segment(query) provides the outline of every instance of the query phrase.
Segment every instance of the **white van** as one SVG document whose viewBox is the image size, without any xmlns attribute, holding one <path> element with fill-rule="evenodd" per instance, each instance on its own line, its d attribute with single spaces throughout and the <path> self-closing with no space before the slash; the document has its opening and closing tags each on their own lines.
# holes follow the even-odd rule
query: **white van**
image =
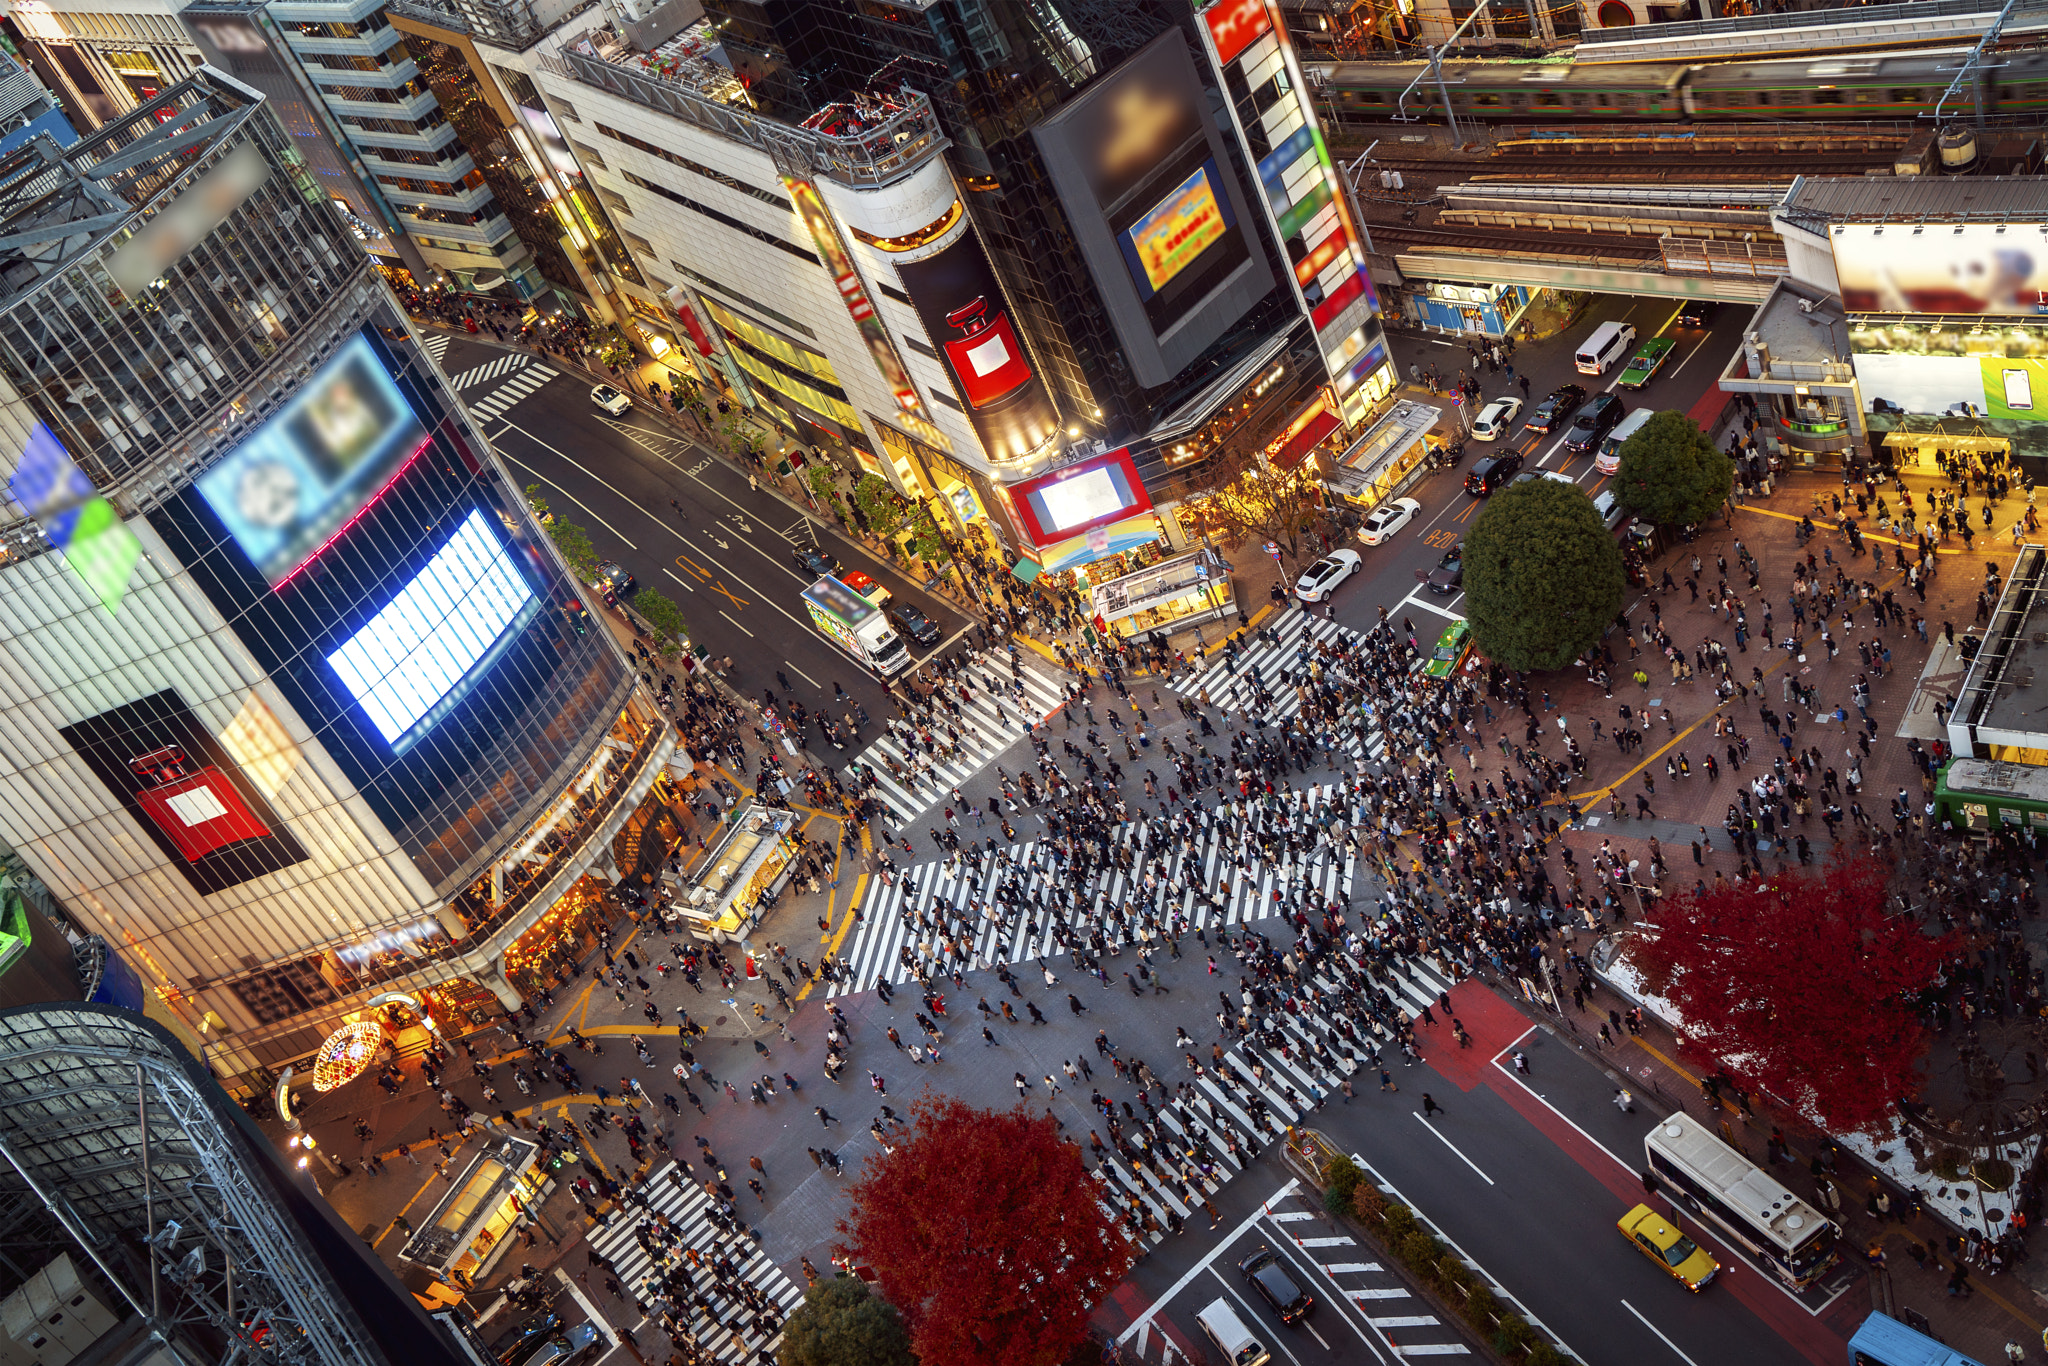
<svg viewBox="0 0 2048 1366">
<path fill-rule="evenodd" d="M 1618 473 L 1620 448 L 1623 444 L 1646 424 L 1655 413 L 1651 408 L 1643 407 L 1631 412 L 1609 434 L 1602 442 L 1594 463 L 1597 473 L 1610 476 Z"/>
<path fill-rule="evenodd" d="M 1230 1366 L 1267 1366 L 1271 1352 L 1250 1331 L 1229 1301 L 1219 1297 L 1197 1313 L 1197 1321 L 1221 1352 Z"/>
<path fill-rule="evenodd" d="M 1576 369 L 1582 374 L 1601 375 L 1611 363 L 1629 354 L 1637 335 L 1636 327 L 1614 320 L 1600 325 L 1578 350 L 1575 356 Z"/>
<path fill-rule="evenodd" d="M 1616 531 L 1629 514 L 1618 502 L 1614 489 L 1607 489 L 1595 496 L 1593 502 L 1596 513 L 1600 516 L 1603 524 L 1610 533 Z"/>
</svg>

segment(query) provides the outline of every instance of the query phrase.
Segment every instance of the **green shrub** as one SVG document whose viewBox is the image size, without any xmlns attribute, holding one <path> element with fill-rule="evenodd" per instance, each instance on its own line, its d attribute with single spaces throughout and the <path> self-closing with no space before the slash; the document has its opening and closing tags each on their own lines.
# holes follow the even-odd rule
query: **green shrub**
<svg viewBox="0 0 2048 1366">
<path fill-rule="evenodd" d="M 1387 1202 L 1385 1209 L 1384 1224 L 1387 1238 L 1390 1244 L 1397 1244 L 1407 1234 L 1415 1230 L 1416 1226 L 1413 1214 L 1407 1207 L 1396 1202 Z"/>
<path fill-rule="evenodd" d="M 1350 1211 L 1350 1203 L 1335 1185 L 1326 1188 L 1323 1193 L 1323 1204 L 1326 1211 L 1332 1215 L 1341 1217 Z"/>
<path fill-rule="evenodd" d="M 1530 1351 L 1527 1358 L 1528 1366 L 1577 1366 L 1575 1359 L 1561 1352 L 1548 1343 L 1539 1342 Z"/>
<path fill-rule="evenodd" d="M 1369 1181 L 1360 1181 L 1351 1193 L 1351 1206 L 1353 1214 L 1376 1232 L 1382 1225 L 1383 1217 L 1389 1212 L 1389 1203 L 1384 1194 Z"/>
<path fill-rule="evenodd" d="M 1340 1155 L 1331 1158 L 1325 1169 L 1326 1190 L 1337 1197 L 1339 1206 L 1348 1205 L 1354 1190 L 1364 1179 L 1364 1172 L 1346 1156 Z M 1334 1212 L 1342 1212 L 1341 1207 Z"/>
</svg>

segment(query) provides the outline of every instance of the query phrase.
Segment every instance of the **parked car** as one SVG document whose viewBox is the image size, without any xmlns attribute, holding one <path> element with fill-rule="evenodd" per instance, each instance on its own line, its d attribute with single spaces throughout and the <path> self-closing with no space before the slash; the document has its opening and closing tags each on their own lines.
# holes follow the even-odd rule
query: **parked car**
<svg viewBox="0 0 2048 1366">
<path fill-rule="evenodd" d="M 795 546 L 791 552 L 793 562 L 799 570 L 815 578 L 835 574 L 839 566 L 833 557 L 819 549 L 807 546 Z"/>
<path fill-rule="evenodd" d="M 1567 451 L 1575 453 L 1588 452 L 1597 447 L 1600 441 L 1626 414 L 1625 404 L 1612 393 L 1604 393 L 1596 396 L 1578 412 L 1565 438 L 1564 446 Z"/>
<path fill-rule="evenodd" d="M 607 605 L 612 605 L 621 597 L 634 591 L 638 583 L 633 575 L 615 562 L 603 561 L 599 564 L 597 577 L 593 586 L 602 591 Z"/>
<path fill-rule="evenodd" d="M 1548 433 L 1568 420 L 1586 397 L 1586 391 L 1580 385 L 1568 384 L 1554 390 L 1539 403 L 1526 424 L 1530 430 Z"/>
<path fill-rule="evenodd" d="M 942 631 L 927 615 L 914 605 L 905 604 L 887 612 L 887 619 L 892 627 L 901 635 L 922 645 L 930 646 L 938 644 L 942 637 Z"/>
<path fill-rule="evenodd" d="M 1507 434 L 1523 406 L 1523 399 L 1512 396 L 1504 396 L 1487 404 L 1473 421 L 1472 436 L 1475 440 L 1494 441 Z"/>
<path fill-rule="evenodd" d="M 1515 452 L 1506 452 L 1480 460 L 1468 474 L 1464 483 L 1464 490 L 1471 496 L 1487 496 L 1508 482 L 1522 468 L 1522 456 Z"/>
<path fill-rule="evenodd" d="M 1327 555 L 1308 568 L 1297 582 L 1294 593 L 1304 602 L 1324 601 L 1345 580 L 1360 569 L 1363 560 L 1355 551 L 1339 550 Z"/>
<path fill-rule="evenodd" d="M 1422 504 L 1414 498 L 1398 498 L 1379 506 L 1367 515 L 1357 534 L 1357 540 L 1368 545 L 1378 545 L 1388 540 L 1422 510 Z"/>
<path fill-rule="evenodd" d="M 1284 1323 L 1292 1325 L 1307 1315 L 1313 1304 L 1313 1298 L 1300 1288 L 1284 1263 L 1269 1249 L 1263 1247 L 1239 1263 L 1239 1270 L 1258 1293 L 1269 1304 Z"/>
<path fill-rule="evenodd" d="M 622 415 L 633 407 L 630 397 L 608 384 L 597 384 L 590 392 L 591 399 L 596 406 L 615 416 Z"/>
<path fill-rule="evenodd" d="M 1639 1251 L 1696 1294 L 1714 1279 L 1719 1269 L 1717 1261 L 1674 1225 L 1646 1205 L 1636 1205 L 1618 1221 L 1619 1229 Z"/>
</svg>

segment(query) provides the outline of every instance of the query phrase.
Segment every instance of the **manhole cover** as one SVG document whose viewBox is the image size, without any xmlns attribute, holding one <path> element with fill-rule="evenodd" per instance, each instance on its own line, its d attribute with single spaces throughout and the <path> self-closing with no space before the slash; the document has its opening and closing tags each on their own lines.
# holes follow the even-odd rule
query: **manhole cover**
<svg viewBox="0 0 2048 1366">
<path fill-rule="evenodd" d="M 721 1015 L 715 1018 L 714 1023 L 716 1025 L 722 1025 L 727 1022 L 728 1016 Z"/>
</svg>

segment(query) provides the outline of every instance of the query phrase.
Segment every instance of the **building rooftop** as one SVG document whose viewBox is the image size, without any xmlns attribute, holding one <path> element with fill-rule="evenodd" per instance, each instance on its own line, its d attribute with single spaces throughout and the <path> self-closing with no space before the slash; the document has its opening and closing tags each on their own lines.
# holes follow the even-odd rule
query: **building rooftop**
<svg viewBox="0 0 2048 1366">
<path fill-rule="evenodd" d="M 1779 207 L 1782 214 L 1827 222 L 1919 221 L 1923 220 L 2039 223 L 2048 220 L 2048 177 L 1836 176 L 1801 176 L 1792 183 Z"/>
<path fill-rule="evenodd" d="M 2035 695 L 2032 690 L 2037 684 L 2048 688 L 2048 550 L 2037 544 L 2023 546 L 1961 685 L 1950 722 L 1951 734 L 1966 729 L 1971 739 L 1989 744 L 2013 743 L 2013 737 L 2034 736 L 2036 748 L 2048 733 L 2047 694 Z M 1978 750 L 1977 744 L 1956 744 L 1960 755 Z"/>
<path fill-rule="evenodd" d="M 1853 373 L 1849 360 L 1849 328 L 1840 304 L 1829 294 L 1781 276 L 1745 330 L 1745 345 L 1730 363 L 1724 379 L 1848 384 Z"/>
</svg>

